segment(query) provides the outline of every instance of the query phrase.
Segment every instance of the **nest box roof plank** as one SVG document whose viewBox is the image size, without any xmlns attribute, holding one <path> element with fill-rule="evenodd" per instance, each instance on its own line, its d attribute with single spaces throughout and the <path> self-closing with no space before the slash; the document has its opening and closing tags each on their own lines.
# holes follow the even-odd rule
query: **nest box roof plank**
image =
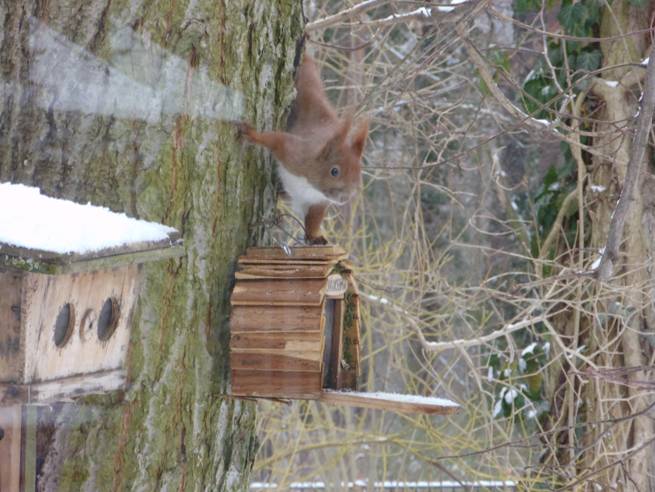
<svg viewBox="0 0 655 492">
<path fill-rule="evenodd" d="M 41 195 L 38 188 L 9 183 L 0 183 L 0 207 L 3 211 L 3 219 L 0 223 L 0 266 L 8 269 L 50 274 L 69 273 L 109 268 L 122 265 L 176 257 L 183 254 L 180 235 L 175 229 L 161 224 L 130 218 L 121 213 L 116 213 L 104 208 Z"/>
</svg>

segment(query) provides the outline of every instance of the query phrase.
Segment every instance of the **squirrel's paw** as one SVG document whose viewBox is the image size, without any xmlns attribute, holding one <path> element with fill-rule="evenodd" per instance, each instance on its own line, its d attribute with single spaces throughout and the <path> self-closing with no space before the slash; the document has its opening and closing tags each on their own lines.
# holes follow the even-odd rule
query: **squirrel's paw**
<svg viewBox="0 0 655 492">
<path fill-rule="evenodd" d="M 252 135 L 255 131 L 253 127 L 247 123 L 243 122 L 234 122 L 235 126 L 236 127 L 238 132 L 241 137 L 244 137 L 249 140 L 252 140 Z"/>
<path fill-rule="evenodd" d="M 325 237 L 321 235 L 322 236 L 312 237 L 306 237 L 305 240 L 307 244 L 312 245 L 325 245 L 329 244 Z"/>
</svg>

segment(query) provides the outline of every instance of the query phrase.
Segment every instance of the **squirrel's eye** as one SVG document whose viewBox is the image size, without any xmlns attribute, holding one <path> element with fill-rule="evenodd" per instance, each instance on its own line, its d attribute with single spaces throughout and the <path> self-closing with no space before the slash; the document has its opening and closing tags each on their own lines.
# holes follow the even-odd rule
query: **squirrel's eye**
<svg viewBox="0 0 655 492">
<path fill-rule="evenodd" d="M 331 176 L 335 177 L 339 176 L 340 172 L 339 168 L 337 167 L 332 167 L 330 171 Z"/>
</svg>

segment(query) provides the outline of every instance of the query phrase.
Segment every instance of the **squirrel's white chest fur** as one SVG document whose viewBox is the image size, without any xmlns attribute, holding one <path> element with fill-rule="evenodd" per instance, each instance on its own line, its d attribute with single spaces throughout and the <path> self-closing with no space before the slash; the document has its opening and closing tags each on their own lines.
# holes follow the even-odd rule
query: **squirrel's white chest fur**
<svg viewBox="0 0 655 492">
<path fill-rule="evenodd" d="M 285 191 L 289 195 L 291 207 L 295 213 L 299 215 L 301 219 L 304 218 L 310 206 L 320 203 L 330 201 L 321 191 L 316 188 L 304 177 L 294 175 L 283 167 L 285 166 L 278 164 L 278 172 Z"/>
</svg>

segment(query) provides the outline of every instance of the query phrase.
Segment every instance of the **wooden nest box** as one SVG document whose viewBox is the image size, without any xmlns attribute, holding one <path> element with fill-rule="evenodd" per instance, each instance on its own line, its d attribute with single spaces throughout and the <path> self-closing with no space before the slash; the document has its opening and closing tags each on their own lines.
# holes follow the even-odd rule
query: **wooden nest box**
<svg viewBox="0 0 655 492">
<path fill-rule="evenodd" d="M 452 413 L 459 407 L 450 401 L 402 395 L 357 392 L 360 357 L 360 298 L 352 270 L 345 258 L 345 250 L 335 246 L 309 246 L 290 249 L 290 256 L 281 248 L 248 248 L 246 255 L 239 258 L 232 300 L 230 356 L 233 396 L 278 399 L 318 399 L 331 403 L 401 411 L 417 411 L 425 413 Z"/>
<path fill-rule="evenodd" d="M 113 251 L 107 257 L 102 254 L 74 255 L 58 255 L 10 247 L 0 243 L 0 391 L 0 403 L 15 399 L 24 403 L 37 403 L 70 399 L 80 395 L 116 390 L 123 386 L 125 379 L 124 365 L 129 339 L 129 322 L 138 296 L 141 264 L 146 261 L 180 255 L 180 246 L 175 246 L 175 237 L 159 243 L 132 245 Z"/>
<path fill-rule="evenodd" d="M 66 215 L 58 226 L 63 234 L 85 238 L 88 231 L 76 229 L 84 226 L 84 215 L 94 223 L 108 217 L 109 235 L 117 235 L 122 230 L 128 237 L 143 237 L 143 231 L 158 230 L 158 239 L 134 241 L 86 252 L 58 252 L 20 245 L 33 239 L 30 231 L 50 225 L 40 224 L 23 228 L 30 233 L 24 237 L 17 231 L 0 229 L 0 238 L 10 237 L 12 242 L 0 242 L 0 405 L 68 400 L 85 394 L 105 392 L 123 388 L 125 381 L 125 361 L 129 340 L 130 319 L 138 296 L 142 263 L 182 255 L 182 248 L 177 231 L 157 224 L 133 220 L 109 210 L 41 196 L 36 189 L 15 185 L 2 184 L 1 194 L 27 190 L 37 202 L 41 215 L 47 209 L 65 205 Z M 22 217 L 14 221 L 13 229 L 21 229 L 20 224 Z M 74 214 L 82 209 L 79 220 Z M 43 238 L 37 234 L 36 242 Z M 11 238 L 13 231 L 17 239 Z"/>
<path fill-rule="evenodd" d="M 44 196 L 35 188 L 7 183 L 0 183 L 0 333 L 0 491 L 34 490 L 36 481 L 36 431 L 40 404 L 58 401 L 69 401 L 80 396 L 123 389 L 126 383 L 125 364 L 130 335 L 130 320 L 138 297 L 143 262 L 182 256 L 183 250 L 178 231 L 160 224 L 132 219 L 104 208 Z"/>
</svg>

